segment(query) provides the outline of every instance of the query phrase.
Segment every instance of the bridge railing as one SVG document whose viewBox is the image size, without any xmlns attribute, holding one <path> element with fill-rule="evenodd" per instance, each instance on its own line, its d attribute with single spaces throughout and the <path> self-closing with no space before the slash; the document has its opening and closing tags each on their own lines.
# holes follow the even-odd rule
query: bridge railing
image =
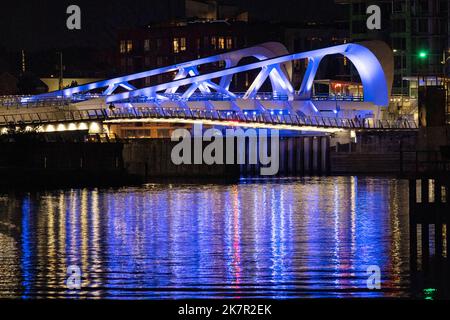
<svg viewBox="0 0 450 320">
<path fill-rule="evenodd" d="M 355 102 L 363 102 L 364 100 L 364 96 L 362 95 L 340 95 L 320 94 L 316 94 L 311 97 L 311 100 L 316 101 L 339 101 L 346 102 L 344 101 Z"/>
<path fill-rule="evenodd" d="M 335 118 L 316 116 L 303 116 L 296 114 L 288 114 L 276 115 L 269 112 L 242 112 L 214 110 L 192 109 L 186 108 L 178 109 L 152 108 L 143 107 L 139 108 L 115 109 L 105 111 L 107 119 L 140 118 L 175 118 L 199 120 L 229 121 L 281 125 L 308 126 L 331 128 L 356 129 L 378 129 L 382 130 L 395 129 L 417 129 L 419 125 L 414 121 L 406 120 L 388 121 L 390 120 L 356 119 Z"/>
<path fill-rule="evenodd" d="M 162 108 L 140 107 L 133 107 L 131 108 L 91 109 L 87 110 L 69 110 L 49 112 L 33 112 L 14 114 L 0 115 L 0 126 L 29 125 L 40 125 L 52 123 L 65 122 L 96 121 L 128 119 L 174 119 L 224 121 L 240 123 L 241 127 L 244 123 L 256 123 L 270 125 L 283 125 L 299 127 L 310 127 L 331 128 L 352 129 L 356 130 L 361 129 L 389 130 L 402 129 L 418 129 L 417 122 L 406 120 L 399 120 L 395 121 L 387 120 L 359 119 L 349 119 L 333 117 L 311 116 L 305 116 L 292 113 L 276 114 L 272 112 L 245 112 L 214 110 L 207 110 L 184 108 L 176 108 L 170 109 Z"/>
<path fill-rule="evenodd" d="M 158 104 L 166 99 L 170 101 L 234 101 L 238 99 L 244 98 L 246 94 L 245 92 L 233 92 L 234 97 L 225 94 L 214 92 L 209 93 L 194 93 L 187 99 L 183 97 L 183 94 L 179 93 L 162 93 L 157 96 L 159 97 L 136 97 L 129 99 L 125 101 L 120 101 L 117 103 L 146 103 L 150 102 Z M 258 100 L 284 101 L 288 101 L 289 99 L 288 95 L 286 95 L 270 92 L 258 92 L 253 99 Z"/>
<path fill-rule="evenodd" d="M 72 102 L 77 101 L 75 98 L 71 99 L 58 97 L 60 98 L 52 97 L 53 98 L 38 99 L 32 99 L 32 96 L 0 96 L 0 107 L 11 109 L 29 108 L 52 107 L 60 107 L 69 106 Z"/>
<path fill-rule="evenodd" d="M 33 96 L 0 96 L 0 107 L 4 107 L 10 109 L 49 107 L 61 107 L 68 106 L 73 103 L 101 98 L 105 98 L 105 95 L 93 93 L 80 93 L 72 95 L 70 98 L 62 97 L 44 97 L 37 99 Z M 244 97 L 246 93 L 242 92 L 238 92 L 234 93 L 235 97 L 215 92 L 208 93 L 194 94 L 187 99 L 183 98 L 183 94 L 177 93 L 172 94 L 166 93 L 160 93 L 158 98 L 136 97 L 126 102 L 135 103 L 146 103 L 148 102 L 159 103 L 165 99 L 172 101 L 232 101 Z M 271 92 L 258 92 L 254 98 L 258 100 L 288 101 L 288 96 Z"/>
</svg>

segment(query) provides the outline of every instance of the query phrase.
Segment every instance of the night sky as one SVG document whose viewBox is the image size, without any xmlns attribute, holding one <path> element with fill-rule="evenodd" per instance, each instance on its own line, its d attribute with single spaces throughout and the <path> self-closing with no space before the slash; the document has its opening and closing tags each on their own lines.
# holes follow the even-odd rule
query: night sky
<svg viewBox="0 0 450 320">
<path fill-rule="evenodd" d="M 0 49 L 12 51 L 23 49 L 30 51 L 46 50 L 61 47 L 84 46 L 106 48 L 114 45 L 118 29 L 145 25 L 152 22 L 162 21 L 175 17 L 181 17 L 183 14 L 184 0 L 128 0 L 124 1 L 112 0 L 68 0 L 53 1 L 49 0 L 34 1 L 26 0 L 15 0 L 13 1 L 2 1 L 0 8 Z M 265 21 L 298 22 L 310 19 L 325 20 L 329 21 L 344 11 L 342 7 L 335 5 L 333 0 L 316 0 L 312 1 L 298 0 L 278 0 L 274 1 L 256 0 L 242 0 L 237 2 L 249 11 L 254 19 Z M 66 26 L 66 8 L 72 4 L 78 4 L 82 10 L 82 31 L 67 31 Z M 225 0 L 232 3 L 234 0 Z"/>
<path fill-rule="evenodd" d="M 178 1 L 153 1 L 131 0 L 120 1 L 90 0 L 61 0 L 55 1 L 45 0 L 41 1 L 15 0 L 10 2 L 2 1 L 0 15 L 0 45 L 12 50 L 22 48 L 29 50 L 40 50 L 63 46 L 109 46 L 115 38 L 116 29 L 144 25 L 150 21 L 165 20 L 170 17 L 170 11 L 176 11 L 176 6 L 171 10 L 169 3 L 174 3 Z M 66 27 L 66 8 L 72 4 L 80 5 L 82 12 L 82 31 L 69 31 Z"/>
</svg>

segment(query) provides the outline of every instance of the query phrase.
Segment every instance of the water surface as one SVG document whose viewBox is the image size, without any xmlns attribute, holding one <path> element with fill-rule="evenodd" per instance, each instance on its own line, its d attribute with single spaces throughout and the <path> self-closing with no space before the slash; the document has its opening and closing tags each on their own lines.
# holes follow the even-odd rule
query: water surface
<svg viewBox="0 0 450 320">
<path fill-rule="evenodd" d="M 153 184 L 140 187 L 116 189 L 80 189 L 24 193 L 0 194 L 0 297 L 37 298 L 107 298 L 130 299 L 253 297 L 275 298 L 409 297 L 408 201 L 407 181 L 383 178 L 324 177 L 289 180 L 258 181 L 244 180 L 235 185 L 181 185 Z M 382 290 L 374 291 L 367 288 L 367 267 L 374 265 L 379 266 L 382 273 Z M 82 290 L 68 290 L 66 286 L 68 266 L 78 266 L 82 271 Z"/>
</svg>

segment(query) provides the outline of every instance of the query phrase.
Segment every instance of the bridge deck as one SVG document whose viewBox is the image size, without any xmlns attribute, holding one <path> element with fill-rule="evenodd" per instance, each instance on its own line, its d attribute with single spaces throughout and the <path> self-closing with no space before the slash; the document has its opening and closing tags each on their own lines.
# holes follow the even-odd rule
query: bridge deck
<svg viewBox="0 0 450 320">
<path fill-rule="evenodd" d="M 367 120 L 324 117 L 318 116 L 304 116 L 292 113 L 278 114 L 271 112 L 255 112 L 204 110 L 197 110 L 186 108 L 173 109 L 146 107 L 131 107 L 125 108 L 78 110 L 60 110 L 52 112 L 35 112 L 0 115 L 0 126 L 6 127 L 11 126 L 21 126 L 26 125 L 39 126 L 50 124 L 91 121 L 123 123 L 128 122 L 150 121 L 155 122 L 161 121 L 168 122 L 202 122 L 215 125 L 249 127 L 254 126 L 272 128 L 282 125 L 284 129 L 290 128 L 294 130 L 334 131 L 345 130 L 414 130 L 419 128 L 415 121 L 402 120 L 394 121 L 365 119 Z"/>
</svg>

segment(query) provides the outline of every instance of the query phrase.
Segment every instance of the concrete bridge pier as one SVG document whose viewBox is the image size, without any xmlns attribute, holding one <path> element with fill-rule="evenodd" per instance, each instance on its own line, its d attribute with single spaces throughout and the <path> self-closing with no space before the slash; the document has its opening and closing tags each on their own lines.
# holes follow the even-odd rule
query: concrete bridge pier
<svg viewBox="0 0 450 320">
<path fill-rule="evenodd" d="M 330 136 L 300 136 L 298 137 L 284 137 L 280 138 L 279 151 L 279 169 L 278 176 L 297 176 L 324 175 L 329 173 L 330 167 Z M 261 165 L 241 165 L 241 175 L 245 177 L 256 177 L 260 176 Z M 246 154 L 249 154 L 248 146 L 246 146 Z"/>
</svg>

